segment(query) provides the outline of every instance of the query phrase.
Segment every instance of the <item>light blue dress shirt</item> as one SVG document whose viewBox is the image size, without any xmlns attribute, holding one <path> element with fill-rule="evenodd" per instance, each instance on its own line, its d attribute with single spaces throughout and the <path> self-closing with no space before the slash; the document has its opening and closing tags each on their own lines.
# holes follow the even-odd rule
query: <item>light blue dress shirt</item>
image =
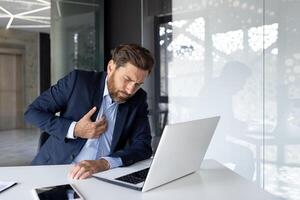
<svg viewBox="0 0 300 200">
<path fill-rule="evenodd" d="M 118 167 L 123 165 L 121 158 L 117 157 L 109 157 L 110 150 L 114 129 L 117 112 L 118 108 L 118 104 L 112 101 L 107 88 L 107 78 L 105 84 L 102 103 L 97 116 L 97 120 L 104 116 L 108 124 L 107 129 L 99 138 L 92 139 L 88 139 L 84 146 L 80 152 L 73 161 L 74 164 L 83 160 L 96 160 L 102 158 L 108 161 L 110 165 L 110 168 Z M 72 122 L 69 128 L 68 133 L 66 137 L 75 139 L 74 136 L 74 129 L 77 122 Z"/>
</svg>

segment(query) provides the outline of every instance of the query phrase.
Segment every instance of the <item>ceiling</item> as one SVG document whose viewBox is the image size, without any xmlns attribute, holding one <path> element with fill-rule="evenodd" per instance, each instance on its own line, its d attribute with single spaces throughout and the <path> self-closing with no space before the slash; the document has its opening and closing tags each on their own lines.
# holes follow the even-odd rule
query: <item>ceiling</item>
<svg viewBox="0 0 300 200">
<path fill-rule="evenodd" d="M 50 0 L 0 0 L 0 28 L 4 28 L 9 29 L 13 28 L 16 29 L 21 29 L 29 31 L 44 32 L 50 33 Z"/>
</svg>

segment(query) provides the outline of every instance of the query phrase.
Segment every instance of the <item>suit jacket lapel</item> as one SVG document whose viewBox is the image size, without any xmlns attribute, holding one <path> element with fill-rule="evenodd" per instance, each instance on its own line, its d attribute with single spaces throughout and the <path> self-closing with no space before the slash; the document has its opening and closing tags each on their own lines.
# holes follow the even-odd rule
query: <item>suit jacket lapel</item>
<svg viewBox="0 0 300 200">
<path fill-rule="evenodd" d="M 114 131 L 111 145 L 111 149 L 110 151 L 111 153 L 114 152 L 114 148 L 115 149 L 121 134 L 124 127 L 124 124 L 127 118 L 128 110 L 128 105 L 125 103 L 119 105 L 117 114 L 116 118 Z"/>
<path fill-rule="evenodd" d="M 100 107 L 102 103 L 104 89 L 106 76 L 107 74 L 108 73 L 104 72 L 100 74 L 100 80 L 96 83 L 95 87 L 96 87 L 92 102 L 91 109 L 94 106 L 96 106 L 97 109 L 95 113 L 92 115 L 91 120 L 94 121 L 96 120 L 98 113 L 100 109 Z"/>
</svg>

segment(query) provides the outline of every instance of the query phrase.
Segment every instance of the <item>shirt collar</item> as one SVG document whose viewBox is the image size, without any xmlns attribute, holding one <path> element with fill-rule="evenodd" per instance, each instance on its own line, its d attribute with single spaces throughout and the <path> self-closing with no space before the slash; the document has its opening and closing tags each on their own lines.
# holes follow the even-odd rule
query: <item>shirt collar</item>
<svg viewBox="0 0 300 200">
<path fill-rule="evenodd" d="M 114 103 L 113 102 L 111 97 L 108 91 L 107 82 L 107 77 L 106 77 L 104 89 L 103 95 L 103 99 L 104 99 L 110 104 Z"/>
</svg>

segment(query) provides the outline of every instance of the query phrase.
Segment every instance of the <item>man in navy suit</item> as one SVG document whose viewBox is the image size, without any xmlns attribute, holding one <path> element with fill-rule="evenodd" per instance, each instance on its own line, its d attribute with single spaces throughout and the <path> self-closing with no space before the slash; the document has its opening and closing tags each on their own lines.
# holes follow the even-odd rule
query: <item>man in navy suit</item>
<svg viewBox="0 0 300 200">
<path fill-rule="evenodd" d="M 70 73 L 44 92 L 30 105 L 25 113 L 25 117 L 26 121 L 35 125 L 50 135 L 32 162 L 33 165 L 70 164 L 74 164 L 69 174 L 70 178 L 79 179 L 88 178 L 94 173 L 121 166 L 127 166 L 141 160 L 149 158 L 152 154 L 150 129 L 148 117 L 148 106 L 146 102 L 146 92 L 140 88 L 150 73 L 153 67 L 154 61 L 152 56 L 148 50 L 135 44 L 121 45 L 114 49 L 112 53 L 112 57 L 107 66 L 107 72 L 91 72 L 75 70 Z"/>
</svg>

